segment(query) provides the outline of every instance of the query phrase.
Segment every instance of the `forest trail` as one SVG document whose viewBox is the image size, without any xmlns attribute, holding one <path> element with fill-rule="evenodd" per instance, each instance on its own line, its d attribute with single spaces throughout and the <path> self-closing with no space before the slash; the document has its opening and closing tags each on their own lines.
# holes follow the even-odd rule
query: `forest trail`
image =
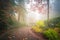
<svg viewBox="0 0 60 40">
<path fill-rule="evenodd" d="M 13 35 L 11 36 L 12 38 L 9 37 L 10 39 L 15 40 L 46 40 L 41 36 L 37 36 L 31 29 L 31 27 L 23 27 L 21 28 L 17 28 L 19 29 L 12 31 L 14 32 L 10 32 L 10 35 Z"/>
</svg>

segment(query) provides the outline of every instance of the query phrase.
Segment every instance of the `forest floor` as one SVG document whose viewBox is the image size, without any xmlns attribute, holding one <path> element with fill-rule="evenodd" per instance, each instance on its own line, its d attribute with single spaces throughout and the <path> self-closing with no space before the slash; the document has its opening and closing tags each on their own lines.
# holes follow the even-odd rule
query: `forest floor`
<svg viewBox="0 0 60 40">
<path fill-rule="evenodd" d="M 46 40 L 42 35 L 41 33 L 39 36 L 36 34 L 31 30 L 31 27 L 23 27 L 19 28 L 14 28 L 16 29 L 9 31 L 9 29 L 7 33 L 4 33 L 6 34 L 2 36 L 4 37 L 0 38 L 2 40 Z"/>
</svg>

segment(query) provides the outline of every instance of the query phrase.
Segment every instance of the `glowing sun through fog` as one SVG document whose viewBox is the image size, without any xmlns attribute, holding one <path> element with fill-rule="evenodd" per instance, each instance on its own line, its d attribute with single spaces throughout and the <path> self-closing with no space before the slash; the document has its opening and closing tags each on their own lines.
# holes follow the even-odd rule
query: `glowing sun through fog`
<svg viewBox="0 0 60 40">
<path fill-rule="evenodd" d="M 47 19 L 46 9 L 47 9 L 46 5 L 42 3 L 43 4 L 38 3 L 38 2 L 33 0 L 29 0 L 29 3 L 26 3 L 25 1 L 25 7 L 27 11 L 26 17 L 26 21 L 29 22 L 35 22 L 41 20 L 43 20 Z M 45 1 L 45 3 L 46 3 L 46 2 Z M 43 9 L 43 10 L 42 11 L 42 9 Z M 45 14 L 44 15 L 44 13 L 45 13 Z"/>
</svg>

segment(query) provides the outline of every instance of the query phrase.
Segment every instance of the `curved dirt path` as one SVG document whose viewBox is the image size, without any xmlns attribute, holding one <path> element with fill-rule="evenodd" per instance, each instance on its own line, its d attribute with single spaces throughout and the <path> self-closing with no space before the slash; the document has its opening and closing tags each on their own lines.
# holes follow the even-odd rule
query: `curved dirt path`
<svg viewBox="0 0 60 40">
<path fill-rule="evenodd" d="M 19 29 L 15 30 L 11 33 L 10 34 L 9 39 L 16 40 L 46 40 L 41 36 L 37 36 L 33 31 L 32 33 L 31 27 L 24 27 L 20 28 L 17 28 Z M 12 35 L 12 36 L 11 37 L 11 35 Z"/>
</svg>

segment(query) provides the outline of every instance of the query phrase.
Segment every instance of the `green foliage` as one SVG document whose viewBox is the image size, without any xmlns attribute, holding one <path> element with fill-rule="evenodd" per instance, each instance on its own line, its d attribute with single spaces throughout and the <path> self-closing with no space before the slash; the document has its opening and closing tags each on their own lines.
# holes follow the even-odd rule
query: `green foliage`
<svg viewBox="0 0 60 40">
<path fill-rule="evenodd" d="M 7 30 L 10 26 L 9 25 L 13 26 L 12 27 L 16 25 L 18 23 L 14 21 L 12 19 L 8 17 L 10 14 L 10 12 L 12 16 L 13 14 L 13 9 L 8 9 L 14 6 L 15 5 L 14 1 L 16 0 L 0 0 L 1 3 L 0 8 L 0 32 L 4 31 L 2 30 Z M 6 10 L 5 11 L 5 9 L 6 9 Z"/>
<path fill-rule="evenodd" d="M 48 38 L 48 40 L 60 40 L 58 33 L 54 30 L 53 29 L 49 29 L 47 30 L 42 34 L 46 35 L 44 36 Z"/>
<path fill-rule="evenodd" d="M 12 6 L 15 6 L 16 5 L 14 1 L 16 0 L 9 0 Z"/>
<path fill-rule="evenodd" d="M 46 25 L 48 28 L 47 24 L 49 23 L 49 27 L 52 28 L 59 27 L 60 29 L 60 17 L 55 17 L 57 18 L 50 19 L 48 23 L 46 19 L 45 23 L 46 21 Z"/>
<path fill-rule="evenodd" d="M 2 21 L 5 21 L 6 17 L 4 14 L 6 14 L 2 11 L 0 11 L 0 31 L 4 29 L 7 29 L 7 24 L 4 22 Z"/>
<path fill-rule="evenodd" d="M 8 18 L 8 23 L 11 25 L 15 24 L 14 23 L 12 19 L 10 18 Z"/>
</svg>

